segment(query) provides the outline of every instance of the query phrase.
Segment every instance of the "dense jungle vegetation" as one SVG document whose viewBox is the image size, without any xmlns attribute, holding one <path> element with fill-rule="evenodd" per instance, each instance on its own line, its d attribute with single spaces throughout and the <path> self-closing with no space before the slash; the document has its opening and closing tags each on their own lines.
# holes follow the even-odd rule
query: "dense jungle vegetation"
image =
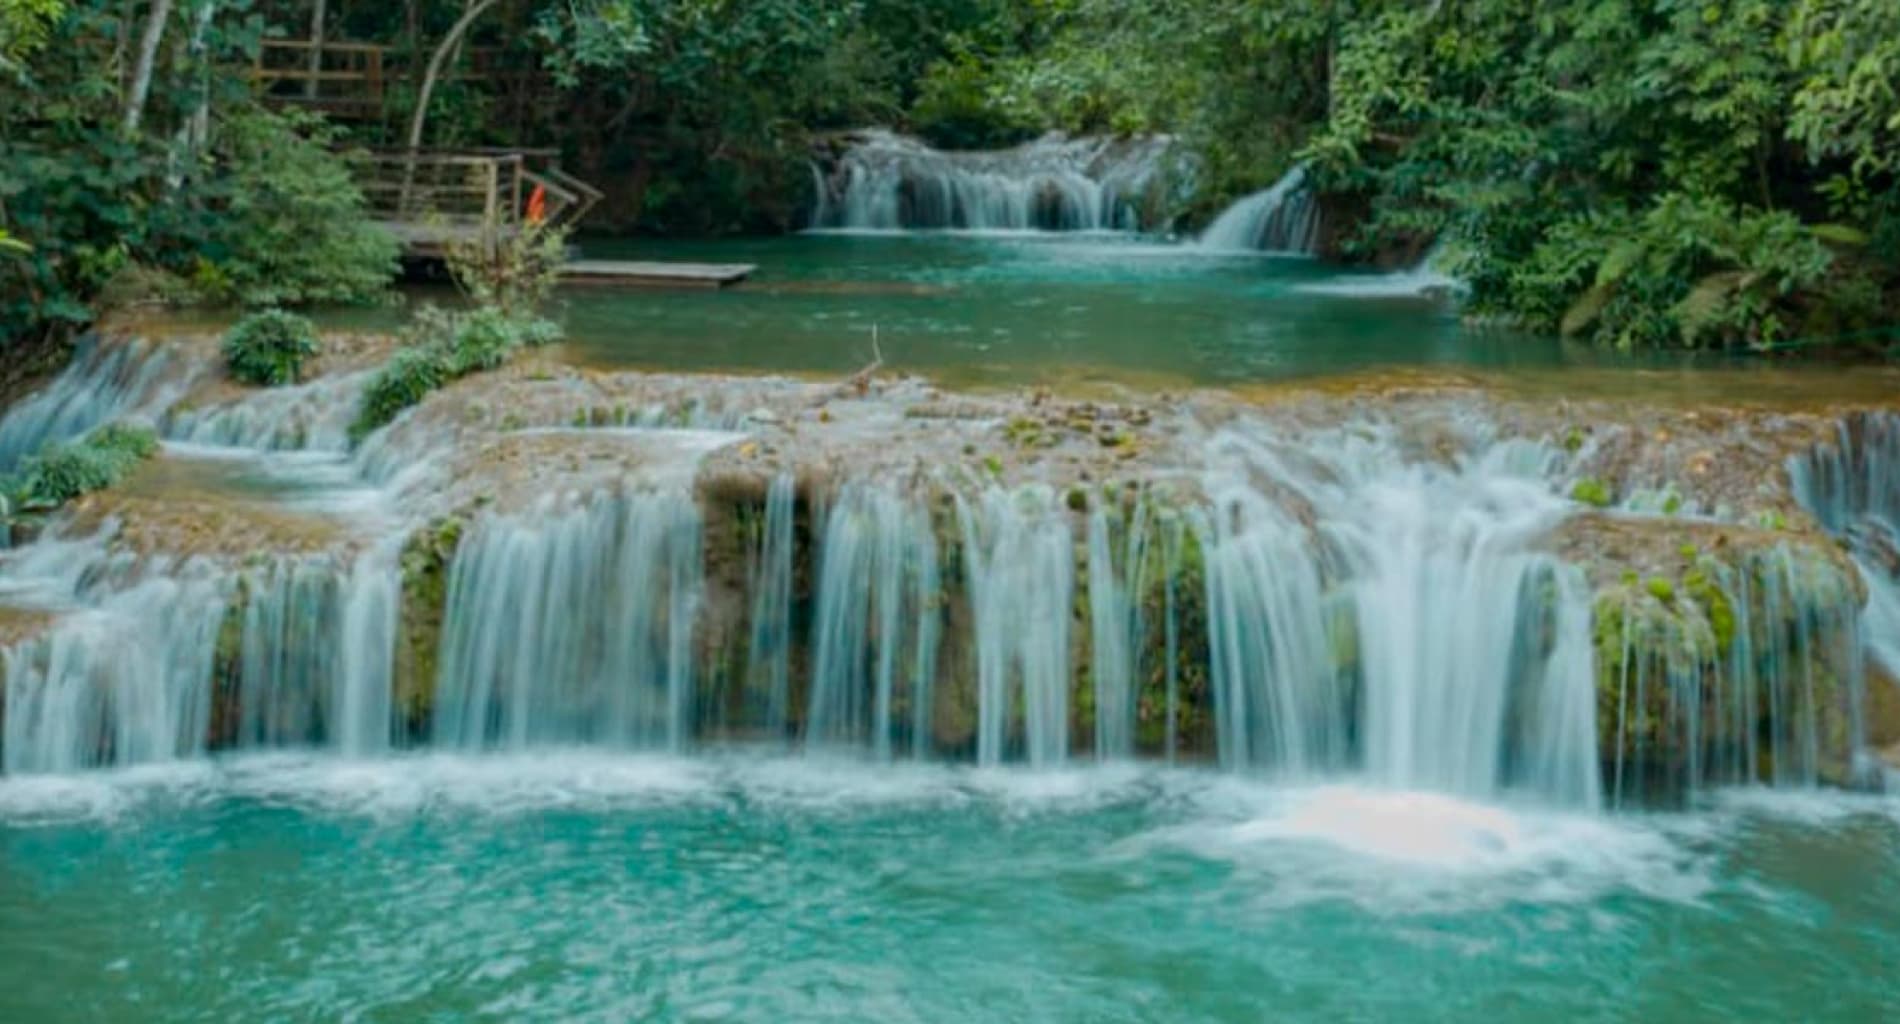
<svg viewBox="0 0 1900 1024">
<path fill-rule="evenodd" d="M 294 0 L 0 0 L 0 336 L 17 340 L 84 323 L 117 294 L 248 305 L 367 301 L 381 292 L 396 266 L 393 244 L 366 225 L 339 148 L 398 144 L 424 126 L 414 110 L 438 50 L 446 73 L 428 94 L 425 146 L 549 145 L 610 196 L 596 214 L 599 229 L 680 234 L 783 230 L 796 226 L 813 138 L 853 126 L 885 124 L 948 146 L 999 146 L 1051 131 L 1173 134 L 1194 182 L 1184 228 L 1303 161 L 1323 200 L 1331 256 L 1389 261 L 1436 243 L 1446 268 L 1469 281 L 1471 312 L 1619 346 L 1888 346 L 1900 309 L 1900 5 L 1890 0 L 472 0 Z M 336 124 L 261 103 L 250 74 L 264 40 L 323 37 L 386 45 L 398 60 L 373 116 Z"/>
</svg>

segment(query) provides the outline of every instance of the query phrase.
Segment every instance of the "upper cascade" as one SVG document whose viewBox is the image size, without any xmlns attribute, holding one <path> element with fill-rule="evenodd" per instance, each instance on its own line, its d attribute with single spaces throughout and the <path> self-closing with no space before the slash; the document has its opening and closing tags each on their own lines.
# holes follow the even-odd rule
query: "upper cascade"
<svg viewBox="0 0 1900 1024">
<path fill-rule="evenodd" d="M 1309 254 L 1316 250 L 1319 238 L 1319 209 L 1312 191 L 1306 185 L 1304 165 L 1296 165 L 1270 187 L 1245 197 L 1228 207 L 1201 235 L 1197 243 L 1200 248 L 1217 251 L 1264 251 Z"/>
<path fill-rule="evenodd" d="M 1138 137 L 1124 140 L 1101 137 L 1069 137 L 1056 132 L 1011 149 L 984 151 L 939 151 L 916 139 L 881 130 L 854 133 L 827 167 L 814 165 L 816 203 L 811 219 L 812 228 L 864 231 L 933 230 L 1006 231 L 1135 231 L 1158 227 L 1151 212 L 1171 140 L 1165 137 Z"/>
</svg>

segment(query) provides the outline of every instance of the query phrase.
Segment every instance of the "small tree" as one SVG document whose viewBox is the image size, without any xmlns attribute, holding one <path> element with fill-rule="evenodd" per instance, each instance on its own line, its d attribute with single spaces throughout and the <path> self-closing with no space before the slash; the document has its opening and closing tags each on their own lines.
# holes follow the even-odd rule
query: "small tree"
<svg viewBox="0 0 1900 1024">
<path fill-rule="evenodd" d="M 479 241 L 452 241 L 445 250 L 445 262 L 459 289 L 479 306 L 493 307 L 512 319 L 528 319 L 544 305 L 557 282 L 566 251 L 567 231 L 536 223 L 532 218 L 519 231 L 498 241 L 492 256 Z"/>
</svg>

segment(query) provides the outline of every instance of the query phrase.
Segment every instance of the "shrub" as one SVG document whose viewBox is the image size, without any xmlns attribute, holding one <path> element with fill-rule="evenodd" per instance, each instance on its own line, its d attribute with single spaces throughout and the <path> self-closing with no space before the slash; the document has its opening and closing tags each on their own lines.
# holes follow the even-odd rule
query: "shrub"
<svg viewBox="0 0 1900 1024">
<path fill-rule="evenodd" d="M 450 332 L 451 365 L 456 376 L 498 368 L 505 363 L 519 343 L 517 325 L 497 309 L 486 307 L 456 317 Z"/>
<path fill-rule="evenodd" d="M 200 275 L 198 283 L 210 299 L 233 299 L 247 305 L 296 305 L 314 303 L 365 303 L 383 295 L 397 268 L 398 247 L 394 239 L 367 219 L 363 198 L 344 160 L 329 149 L 335 134 L 319 120 L 249 110 L 224 124 L 220 149 L 229 173 L 230 205 L 215 222 L 211 243 L 216 273 Z"/>
<path fill-rule="evenodd" d="M 491 305 L 460 313 L 426 305 L 416 312 L 405 332 L 405 345 L 371 381 L 351 433 L 357 441 L 390 422 L 405 409 L 420 402 L 428 393 L 468 374 L 499 368 L 520 348 L 544 345 L 561 339 L 560 326 L 544 319 L 511 317 Z"/>
<path fill-rule="evenodd" d="M 436 345 L 404 347 L 377 373 L 366 388 L 362 406 L 351 428 L 352 439 L 358 441 L 392 421 L 404 410 L 418 403 L 428 394 L 455 377 L 446 350 Z"/>
<path fill-rule="evenodd" d="M 445 262 L 459 289 L 481 308 L 492 308 L 508 318 L 530 317 L 546 303 L 558 279 L 559 270 L 566 257 L 567 231 L 546 226 L 532 226 L 502 239 L 492 255 L 477 242 L 453 242 L 445 249 Z"/>
<path fill-rule="evenodd" d="M 27 461 L 18 491 L 19 503 L 27 507 L 49 507 L 63 504 L 85 494 L 110 488 L 119 482 L 139 464 L 157 452 L 157 436 L 151 429 L 114 424 L 106 426 L 77 441 L 52 443 Z"/>
<path fill-rule="evenodd" d="M 295 383 L 300 379 L 305 360 L 317 354 L 319 348 L 316 330 L 310 319 L 278 309 L 270 309 L 245 316 L 225 335 L 223 348 L 228 368 L 234 378 L 256 386 L 278 386 Z"/>
</svg>

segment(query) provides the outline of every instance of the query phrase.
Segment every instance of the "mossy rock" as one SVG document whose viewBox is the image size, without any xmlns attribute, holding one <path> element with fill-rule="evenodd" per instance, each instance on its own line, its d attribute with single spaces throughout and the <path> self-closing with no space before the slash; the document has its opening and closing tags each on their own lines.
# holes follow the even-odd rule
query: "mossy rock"
<svg viewBox="0 0 1900 1024">
<path fill-rule="evenodd" d="M 436 519 L 410 536 L 401 553 L 401 607 L 394 668 L 394 706 L 400 722 L 399 732 L 413 742 L 426 738 L 431 727 L 450 572 L 453 560 L 466 531 L 465 519 L 453 515 Z"/>
</svg>

